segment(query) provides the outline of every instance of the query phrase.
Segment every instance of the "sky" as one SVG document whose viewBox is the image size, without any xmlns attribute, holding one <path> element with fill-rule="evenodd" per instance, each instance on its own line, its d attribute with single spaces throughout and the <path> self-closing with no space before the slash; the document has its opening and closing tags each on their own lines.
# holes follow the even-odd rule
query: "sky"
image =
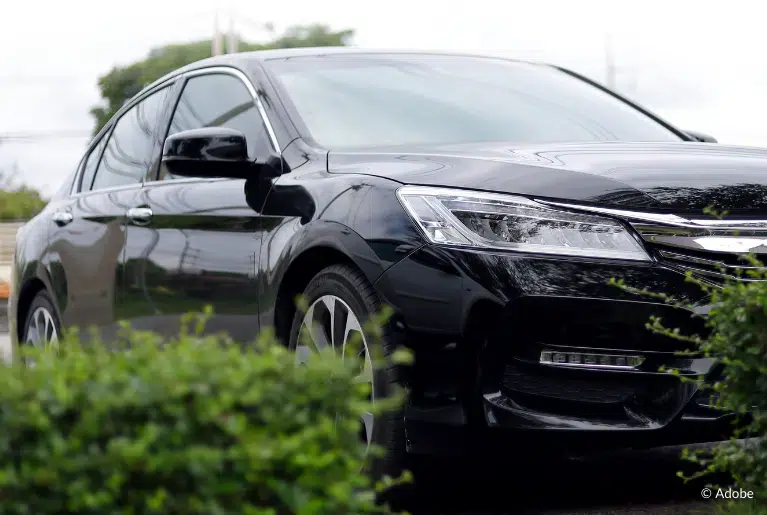
<svg viewBox="0 0 767 515">
<path fill-rule="evenodd" d="M 0 171 L 16 166 L 23 181 L 49 194 L 78 163 L 93 124 L 88 109 L 99 102 L 98 77 L 114 67 L 142 59 L 152 47 L 211 37 L 216 11 L 224 28 L 232 17 L 235 29 L 245 40 L 258 41 L 268 37 L 260 27 L 270 21 L 279 30 L 294 24 L 325 23 L 336 29 L 355 29 L 354 47 L 430 49 L 478 52 L 547 61 L 564 65 L 604 83 L 606 79 L 606 41 L 610 41 L 616 72 L 616 89 L 680 127 L 710 133 L 722 143 L 767 146 L 765 90 L 767 86 L 767 67 L 762 56 L 767 40 L 758 0 L 731 0 L 725 3 L 682 0 L 535 0 L 474 0 L 454 3 L 434 0 L 390 0 L 380 3 L 345 0 L 283 0 L 272 2 L 235 0 L 135 0 L 125 3 L 82 0 L 29 2 L 5 2 L 0 23 L 0 136 L 30 132 L 64 131 L 84 135 L 23 142 L 15 141 L 0 143 Z"/>
</svg>

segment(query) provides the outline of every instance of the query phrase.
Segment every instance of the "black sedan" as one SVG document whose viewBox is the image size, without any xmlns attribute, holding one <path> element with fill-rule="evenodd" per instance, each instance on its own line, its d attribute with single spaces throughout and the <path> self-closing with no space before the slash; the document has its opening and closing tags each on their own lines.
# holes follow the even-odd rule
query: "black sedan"
<svg viewBox="0 0 767 515">
<path fill-rule="evenodd" d="M 176 335 L 182 314 L 212 304 L 216 312 L 207 327 L 246 342 L 268 326 L 302 359 L 315 348 L 342 348 L 351 335 L 362 334 L 365 319 L 387 304 L 394 310 L 383 341 L 385 352 L 402 345 L 414 350 L 415 363 L 406 369 L 374 369 L 366 346 L 360 378 L 371 383 L 374 398 L 386 397 L 394 381 L 407 385 L 410 399 L 399 415 L 364 419 L 363 438 L 389 448 L 388 467 L 407 454 L 464 454 L 529 448 L 583 453 L 595 446 L 641 447 L 721 439 L 730 423 L 726 415 L 713 410 L 695 385 L 658 371 L 663 366 L 715 378 L 718 369 L 712 360 L 679 356 L 680 342 L 653 334 L 644 328 L 651 315 L 661 315 L 667 325 L 698 332 L 702 329 L 690 313 L 609 284 L 610 279 L 706 304 L 698 288 L 684 280 L 687 270 L 712 283 L 737 270 L 739 253 L 764 250 L 767 239 L 767 151 L 719 145 L 709 136 L 683 131 L 579 74 L 554 66 L 480 56 L 342 49 L 295 49 L 226 55 L 197 62 L 161 78 L 129 101 L 92 141 L 82 159 L 43 212 L 19 230 L 9 307 L 13 345 L 40 345 L 56 340 L 63 326 L 99 327 L 108 332 L 126 318 L 138 328 Z M 710 206 L 730 213 L 725 222 L 703 213 Z M 294 299 L 303 293 L 310 304 L 306 313 L 296 309 Z"/>
</svg>

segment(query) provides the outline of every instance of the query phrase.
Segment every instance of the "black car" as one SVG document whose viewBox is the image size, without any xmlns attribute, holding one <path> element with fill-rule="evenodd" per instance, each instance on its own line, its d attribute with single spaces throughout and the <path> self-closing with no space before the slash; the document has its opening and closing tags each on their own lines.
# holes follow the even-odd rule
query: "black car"
<svg viewBox="0 0 767 515">
<path fill-rule="evenodd" d="M 739 268 L 738 254 L 766 248 L 767 150 L 722 146 L 709 137 L 679 130 L 636 104 L 575 73 L 555 66 L 480 56 L 345 49 L 292 49 L 220 56 L 189 65 L 155 82 L 131 99 L 93 140 L 79 165 L 42 213 L 19 230 L 9 308 L 13 342 L 23 345 L 50 342 L 67 326 L 114 328 L 117 319 L 164 334 L 177 334 L 182 314 L 211 305 L 216 311 L 207 328 L 246 341 L 268 326 L 303 359 L 311 349 L 297 343 L 312 321 L 324 329 L 307 333 L 315 346 L 340 348 L 383 304 L 393 307 L 383 346 L 413 348 L 414 365 L 373 371 L 367 347 L 361 377 L 372 385 L 374 398 L 386 397 L 394 380 L 405 384 L 411 393 L 402 414 L 381 420 L 365 419 L 364 439 L 387 446 L 393 461 L 403 453 L 438 455 L 511 449 L 528 441 L 565 452 L 604 446 L 637 447 L 719 440 L 730 426 L 728 416 L 713 409 L 695 385 L 659 371 L 662 366 L 714 378 L 718 370 L 713 360 L 679 356 L 681 343 L 644 329 L 651 315 L 660 315 L 668 326 L 700 332 L 699 318 L 648 296 L 609 284 L 614 277 L 633 287 L 676 296 L 706 306 L 699 288 L 684 279 L 688 270 L 712 284 Z M 310 302 L 308 312 L 297 311 L 294 300 L 302 292 Z M 730 213 L 724 221 L 703 213 L 708 206 Z"/>
</svg>

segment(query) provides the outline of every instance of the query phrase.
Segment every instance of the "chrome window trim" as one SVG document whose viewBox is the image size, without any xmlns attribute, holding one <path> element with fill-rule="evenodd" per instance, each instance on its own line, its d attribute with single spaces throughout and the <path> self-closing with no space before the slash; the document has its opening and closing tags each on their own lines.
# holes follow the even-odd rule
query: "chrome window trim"
<svg viewBox="0 0 767 515">
<path fill-rule="evenodd" d="M 187 79 L 193 77 L 214 74 L 229 74 L 239 79 L 243 83 L 250 93 L 259 112 L 266 129 L 269 138 L 273 148 L 279 155 L 282 152 L 272 125 L 256 89 L 247 75 L 238 69 L 230 66 L 223 66 L 219 65 L 210 67 L 197 69 L 181 74 L 181 76 Z M 182 89 L 181 94 L 184 94 Z"/>
<path fill-rule="evenodd" d="M 70 194 L 69 198 L 77 198 L 89 194 L 97 192 L 108 192 L 123 189 L 134 186 L 134 184 L 84 191 L 81 190 L 81 177 L 84 172 L 84 164 L 90 154 L 101 141 L 103 138 L 107 138 L 107 145 L 114 127 L 125 114 L 136 105 L 151 95 L 164 88 L 169 87 L 177 80 L 179 76 L 173 76 L 131 99 L 123 105 L 113 117 L 109 119 L 102 129 L 92 138 L 81 159 L 79 168 L 74 183 L 79 191 Z M 103 153 L 106 149 L 106 144 L 99 159 L 103 158 Z M 143 186 L 143 180 L 135 185 Z M 72 189 L 76 189 L 74 185 Z"/>
<path fill-rule="evenodd" d="M 64 197 L 72 197 L 77 194 L 79 194 L 80 182 L 81 175 L 85 166 L 87 159 L 91 154 L 95 146 L 91 146 L 90 143 L 81 159 L 78 163 L 74 176 L 72 183 L 69 186 L 69 193 Z"/>
<path fill-rule="evenodd" d="M 68 198 L 77 198 L 91 191 L 82 191 L 81 186 L 82 176 L 84 173 L 85 166 L 88 158 L 104 137 L 108 137 L 112 127 L 109 121 L 105 127 L 109 129 L 104 132 L 100 131 L 97 135 L 92 138 L 83 155 L 80 160 L 75 178 L 70 190 L 70 194 Z"/>
<path fill-rule="evenodd" d="M 126 185 L 116 186 L 112 187 L 86 191 L 80 192 L 70 196 L 69 199 L 74 199 L 86 197 L 92 195 L 103 193 L 109 193 L 132 189 L 139 189 L 143 187 L 144 183 L 140 182 Z"/>
<path fill-rule="evenodd" d="M 175 75 L 160 83 L 154 87 L 127 102 L 105 126 L 106 131 L 100 131 L 91 141 L 81 161 L 85 159 L 100 141 L 98 136 L 109 137 L 111 129 L 124 114 L 141 101 L 163 88 L 168 87 L 174 82 L 180 79 L 185 80 L 192 77 L 210 74 L 227 74 L 238 78 L 245 86 L 252 97 L 266 129 L 271 145 L 278 154 L 282 153 L 275 132 L 255 87 L 246 74 L 234 67 L 219 65 L 192 70 Z M 107 193 L 144 185 L 144 180 L 140 183 L 88 191 L 77 191 L 70 194 L 69 198 L 75 198 L 100 192 Z M 75 178 L 74 184 L 80 185 L 81 177 L 85 166 L 80 166 Z M 197 181 L 200 179 L 192 178 L 191 181 Z"/>
<path fill-rule="evenodd" d="M 105 127 L 106 131 L 101 131 L 94 137 L 88 147 L 88 150 L 82 158 L 72 189 L 75 190 L 71 197 L 78 196 L 91 191 L 90 189 L 84 192 L 82 190 L 82 175 L 84 174 L 87 163 L 92 154 L 104 140 L 105 144 L 98 157 L 99 164 L 105 152 L 114 127 L 116 123 L 112 124 L 108 123 Z M 95 174 L 98 170 L 98 165 L 91 180 L 95 180 Z"/>
</svg>

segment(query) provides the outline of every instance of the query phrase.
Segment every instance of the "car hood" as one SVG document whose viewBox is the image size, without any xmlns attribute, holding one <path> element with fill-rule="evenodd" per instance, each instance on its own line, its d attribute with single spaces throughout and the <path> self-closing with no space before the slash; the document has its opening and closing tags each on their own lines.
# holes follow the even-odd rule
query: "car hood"
<svg viewBox="0 0 767 515">
<path fill-rule="evenodd" d="M 328 169 L 333 173 L 360 173 L 388 178 L 407 184 L 465 188 L 606 206 L 650 210 L 699 213 L 708 206 L 731 212 L 767 212 L 767 150 L 705 143 L 680 142 L 676 143 L 611 143 L 557 144 L 530 146 L 494 143 L 378 149 L 368 152 L 329 152 Z"/>
</svg>

